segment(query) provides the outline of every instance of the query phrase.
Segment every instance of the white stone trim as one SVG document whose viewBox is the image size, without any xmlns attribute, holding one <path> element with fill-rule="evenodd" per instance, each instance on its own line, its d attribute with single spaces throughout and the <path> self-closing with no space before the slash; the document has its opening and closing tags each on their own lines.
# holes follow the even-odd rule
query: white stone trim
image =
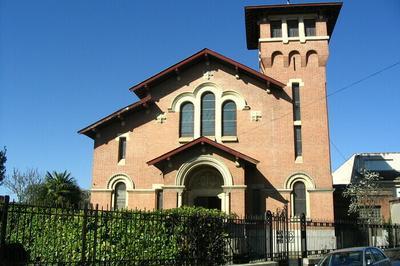
<svg viewBox="0 0 400 266">
<path fill-rule="evenodd" d="M 119 140 L 121 137 L 125 137 L 128 142 L 130 138 L 130 134 L 129 133 L 131 132 L 126 132 L 124 133 L 118 133 L 116 139 L 115 137 L 115 141 L 119 142 Z"/>
<path fill-rule="evenodd" d="M 311 217 L 311 212 L 310 195 L 310 191 L 316 189 L 316 186 L 314 181 L 310 176 L 305 173 L 296 173 L 286 178 L 284 182 L 283 187 L 291 192 L 293 191 L 293 185 L 298 181 L 300 181 L 304 183 L 306 191 L 306 217 Z M 291 212 L 293 215 L 294 211 L 294 207 L 293 203 L 294 201 L 292 193 L 290 196 L 290 204 Z"/>
<path fill-rule="evenodd" d="M 286 18 L 282 18 L 282 25 L 281 29 L 282 33 L 282 39 L 283 43 L 287 43 L 289 42 L 288 37 L 288 31 L 287 22 Z"/>
<path fill-rule="evenodd" d="M 294 83 L 298 83 L 299 85 L 299 87 L 304 87 L 304 83 L 302 79 L 300 78 L 291 78 L 293 79 L 289 79 L 289 80 L 286 85 L 286 86 L 291 87 L 292 87 L 293 82 Z"/>
<path fill-rule="evenodd" d="M 234 102 L 235 102 L 237 110 L 245 110 L 247 107 L 246 101 L 244 99 L 238 92 L 230 90 L 231 91 L 225 91 L 222 93 L 221 102 L 221 109 L 224 102 L 230 100 Z"/>
<path fill-rule="evenodd" d="M 221 142 L 236 142 L 238 141 L 238 137 L 236 136 L 222 136 L 221 140 L 223 141 Z"/>
<path fill-rule="evenodd" d="M 216 169 L 221 175 L 225 184 L 221 186 L 222 190 L 222 193 L 219 193 L 218 196 L 221 200 L 221 211 L 228 213 L 230 212 L 230 189 L 243 189 L 247 186 L 237 186 L 233 185 L 233 179 L 231 174 L 229 170 L 224 163 L 221 162 L 217 159 L 212 156 L 208 155 L 202 155 L 188 162 L 183 164 L 178 170 L 176 177 L 176 186 L 173 187 L 177 189 L 178 195 L 178 207 L 182 206 L 183 201 L 182 197 L 182 193 L 185 187 L 185 181 L 188 175 L 195 168 L 202 165 L 207 165 L 212 167 Z M 201 191 L 203 194 L 209 192 L 209 188 L 208 190 Z"/>
<path fill-rule="evenodd" d="M 293 185 L 296 181 L 300 181 L 299 180 L 304 182 L 307 190 L 308 188 L 309 190 L 313 189 L 316 189 L 316 186 L 314 180 L 307 174 L 303 172 L 299 172 L 291 175 L 286 178 L 283 185 L 284 188 L 292 190 L 293 189 Z"/>
<path fill-rule="evenodd" d="M 194 138 L 200 137 L 201 133 L 201 98 L 204 93 L 209 92 L 213 93 L 215 97 L 215 137 L 216 141 L 221 142 L 222 132 L 222 106 L 225 101 L 230 100 L 234 101 L 236 105 L 236 110 L 247 110 L 248 108 L 247 104 L 244 98 L 237 92 L 232 90 L 224 91 L 216 84 L 212 82 L 205 82 L 196 87 L 193 92 L 186 92 L 182 93 L 175 97 L 171 104 L 170 108 L 167 109 L 171 112 L 180 112 L 181 105 L 186 102 L 191 102 L 194 106 Z M 180 139 L 180 142 L 186 142 L 186 139 Z"/>
<path fill-rule="evenodd" d="M 130 136 L 129 132 L 125 132 L 127 133 L 118 133 L 116 138 L 115 139 L 116 143 L 117 141 L 117 146 L 118 148 L 117 149 L 119 155 L 119 144 L 120 138 L 125 137 L 126 139 L 126 148 L 128 145 L 128 141 L 129 143 Z M 125 165 L 126 161 L 126 159 L 122 159 L 117 162 L 117 165 Z M 119 156 L 118 154 L 117 156 Z M 125 155 L 126 157 L 126 154 Z"/>
<path fill-rule="evenodd" d="M 111 178 L 110 176 L 108 183 L 107 184 L 107 189 L 115 190 L 115 185 L 120 181 L 125 183 L 126 184 L 126 188 L 127 190 L 132 189 L 135 187 L 133 182 L 131 178 L 127 175 L 123 173 L 116 173 L 118 174 L 114 174 Z"/>
<path fill-rule="evenodd" d="M 164 185 L 161 187 L 165 190 L 176 190 L 177 192 L 182 191 L 185 189 L 185 186 L 177 185 Z"/>
<path fill-rule="evenodd" d="M 295 163 L 298 164 L 299 163 L 303 163 L 303 156 L 297 156 L 295 159 Z"/>
<path fill-rule="evenodd" d="M 107 184 L 107 189 L 110 189 L 111 191 L 111 205 L 114 209 L 114 193 L 115 187 L 117 183 L 121 182 L 125 183 L 126 187 L 126 196 L 125 207 L 128 207 L 129 198 L 129 194 L 128 192 L 129 190 L 133 190 L 135 187 L 133 182 L 131 178 L 127 175 L 123 173 L 116 173 L 118 174 L 114 174 L 109 180 Z"/>
<path fill-rule="evenodd" d="M 152 188 L 155 190 L 159 190 L 162 189 L 163 185 L 164 184 L 152 184 Z"/>
<path fill-rule="evenodd" d="M 231 174 L 229 170 L 226 165 L 217 159 L 212 156 L 208 155 L 201 155 L 181 165 L 176 175 L 176 183 L 175 181 L 176 186 L 185 186 L 185 181 L 189 173 L 196 167 L 203 165 L 207 165 L 216 168 L 221 174 L 224 181 L 224 186 L 233 186 L 233 179 Z"/>
<path fill-rule="evenodd" d="M 285 38 L 285 39 L 281 37 L 276 37 L 278 38 L 259 38 L 259 43 L 270 42 L 282 42 L 287 43 L 291 41 L 299 41 L 303 40 L 299 37 L 291 37 Z M 330 39 L 329 36 L 305 36 L 303 42 L 312 41 L 328 40 Z"/>
<path fill-rule="evenodd" d="M 186 143 L 191 141 L 195 139 L 192 137 L 181 137 L 178 139 L 179 143 Z"/>
<path fill-rule="evenodd" d="M 228 186 L 222 185 L 224 186 L 221 186 L 224 192 L 231 192 L 233 190 L 244 190 L 248 187 L 245 185 L 236 185 Z"/>
</svg>

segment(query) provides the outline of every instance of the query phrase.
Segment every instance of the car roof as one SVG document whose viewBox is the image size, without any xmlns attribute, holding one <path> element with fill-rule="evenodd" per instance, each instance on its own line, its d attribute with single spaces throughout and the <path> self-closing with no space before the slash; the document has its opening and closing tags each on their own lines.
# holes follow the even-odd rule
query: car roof
<svg viewBox="0 0 400 266">
<path fill-rule="evenodd" d="M 345 252 L 358 251 L 363 251 L 368 248 L 376 248 L 374 247 L 351 247 L 353 248 L 348 248 L 340 249 L 333 251 L 332 250 L 332 254 Z"/>
</svg>

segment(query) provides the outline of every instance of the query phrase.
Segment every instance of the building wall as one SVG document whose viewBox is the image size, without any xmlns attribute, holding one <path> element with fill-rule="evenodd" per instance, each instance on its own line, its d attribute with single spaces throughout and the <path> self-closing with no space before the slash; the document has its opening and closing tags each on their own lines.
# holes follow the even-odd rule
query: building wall
<svg viewBox="0 0 400 266">
<path fill-rule="evenodd" d="M 191 94 L 208 82 L 216 93 L 233 91 L 246 101 L 245 107 L 237 111 L 237 141 L 225 142 L 220 136 L 220 132 L 216 131 L 216 141 L 261 161 L 254 167 L 246 167 L 238 168 L 228 159 L 221 157 L 228 167 L 234 178 L 234 185 L 241 185 L 246 187 L 245 191 L 241 189 L 231 191 L 231 210 L 240 214 L 260 212 L 282 208 L 288 203 L 289 212 L 292 212 L 292 187 L 295 180 L 302 180 L 307 186 L 307 217 L 333 219 L 333 207 L 332 182 L 330 162 L 327 107 L 325 99 L 326 93 L 326 63 L 329 53 L 325 20 L 318 20 L 316 26 L 317 36 L 323 36 L 309 41 L 302 36 L 300 40 L 280 41 L 267 41 L 270 36 L 268 19 L 260 24 L 260 38 L 259 51 L 261 72 L 286 84 L 283 90 L 271 89 L 268 84 L 262 83 L 215 61 L 200 62 L 184 72 L 179 71 L 179 77 L 171 77 L 159 85 L 148 88 L 155 103 L 146 110 L 140 111 L 98 131 L 100 136 L 95 140 L 93 175 L 93 202 L 112 202 L 112 195 L 104 193 L 103 189 L 110 189 L 108 183 L 113 174 L 124 173 L 135 183 L 129 194 L 129 207 L 138 207 L 155 208 L 155 191 L 157 187 L 170 186 L 175 182 L 176 169 L 166 174 L 154 166 L 148 166 L 146 162 L 183 144 L 179 137 L 179 112 L 174 111 L 173 101 L 184 93 Z M 292 98 L 292 81 L 300 84 L 302 141 L 303 153 L 301 158 L 295 158 L 293 109 Z M 119 134 L 124 134 L 128 140 L 125 164 L 117 164 Z M 178 191 L 171 188 L 164 191 L 164 207 L 169 208 L 177 206 Z M 196 154 L 186 154 L 188 160 Z"/>
<path fill-rule="evenodd" d="M 391 221 L 394 224 L 400 224 L 400 199 L 395 199 L 397 200 L 392 200 L 390 203 Z"/>
<path fill-rule="evenodd" d="M 240 94 L 246 101 L 249 110 L 237 110 L 237 142 L 224 142 L 223 144 L 261 161 L 254 171 L 243 180 L 235 179 L 235 184 L 246 184 L 248 193 L 252 194 L 252 187 L 261 187 L 265 192 L 261 200 L 266 202 L 266 209 L 271 209 L 276 206 L 282 209 L 284 202 L 284 197 L 267 191 L 285 189 L 285 180 L 290 176 L 296 173 L 306 173 L 315 183 L 314 189 L 331 189 L 328 158 L 316 159 L 328 149 L 326 140 L 321 141 L 315 140 L 315 135 L 307 132 L 318 131 L 318 127 L 304 125 L 305 131 L 303 140 L 304 150 L 304 163 L 294 163 L 294 143 L 291 100 L 281 92 L 275 90 L 268 94 L 266 85 L 243 75 L 237 80 L 234 70 L 212 61 L 208 67 L 204 62 L 194 66 L 189 70 L 181 73 L 179 81 L 174 78 L 169 79 L 160 85 L 150 89 L 156 104 L 149 106 L 148 110 L 140 111 L 113 124 L 98 130 L 99 135 L 95 140 L 95 145 L 93 163 L 92 202 L 99 203 L 111 202 L 111 195 L 97 190 L 103 190 L 108 188 L 108 183 L 111 177 L 119 173 L 125 174 L 131 178 L 134 184 L 134 190 L 144 190 L 139 193 L 133 191 L 129 193 L 129 208 L 137 207 L 150 209 L 155 207 L 155 184 L 165 185 L 173 183 L 174 176 L 163 176 L 161 171 L 153 166 L 148 166 L 146 162 L 179 146 L 179 112 L 169 112 L 172 103 L 179 94 L 186 92 L 192 92 L 199 86 L 205 83 L 212 83 L 220 90 L 224 91 L 231 90 Z M 127 156 L 123 165 L 118 164 L 118 136 L 122 134 L 127 137 Z M 176 194 L 167 191 L 164 195 L 164 207 L 176 207 Z M 316 217 L 333 216 L 332 211 L 317 212 L 320 207 L 311 206 L 312 212 Z M 232 208 L 237 209 L 241 212 L 249 212 L 251 208 L 244 210 L 244 199 L 240 202 L 231 202 Z M 313 197 L 320 195 L 329 205 L 329 193 L 314 191 Z M 253 111 L 259 111 L 261 115 L 260 121 L 252 121 L 251 116 Z M 317 104 L 314 109 L 315 113 L 325 112 L 326 108 Z M 227 164 L 231 172 L 236 177 L 237 168 L 232 164 Z M 204 72 L 212 69 L 212 75 L 209 79 L 204 77 Z M 166 119 L 161 123 L 156 118 L 163 113 Z M 244 191 L 236 191 L 232 193 L 244 198 Z M 278 204 L 268 203 L 270 198 L 274 199 Z M 279 119 L 275 119 L 286 113 L 291 113 Z M 320 106 L 322 110 L 315 109 Z M 289 87 L 284 90 L 289 91 Z"/>
</svg>

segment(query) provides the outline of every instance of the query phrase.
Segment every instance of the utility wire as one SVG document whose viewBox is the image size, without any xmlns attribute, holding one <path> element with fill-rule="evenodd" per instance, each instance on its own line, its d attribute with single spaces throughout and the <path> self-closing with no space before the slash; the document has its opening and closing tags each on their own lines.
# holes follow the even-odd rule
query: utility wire
<svg viewBox="0 0 400 266">
<path fill-rule="evenodd" d="M 329 97 L 335 95 L 351 88 L 354 86 L 363 82 L 384 72 L 389 70 L 399 65 L 400 65 L 400 61 L 398 61 L 394 63 L 383 68 L 364 77 L 347 85 L 324 96 L 314 101 L 312 101 L 303 105 L 304 106 L 308 106 L 316 103 L 328 98 Z M 346 158 L 344 155 L 340 150 L 334 143 L 330 137 L 330 142 L 334 148 L 342 158 L 344 163 L 345 160 L 346 162 Z M 282 115 L 282 116 L 268 120 L 265 122 L 270 122 L 279 120 L 287 116 L 292 114 L 292 112 L 288 112 L 288 113 Z M 266 125 L 268 123 L 262 123 L 256 126 L 241 133 L 242 135 L 254 130 L 255 129 L 262 126 Z"/>
<path fill-rule="evenodd" d="M 389 70 L 399 65 L 400 65 L 400 60 L 396 62 L 383 68 L 364 77 L 347 85 L 324 96 L 314 101 L 313 101 L 303 104 L 303 107 L 311 105 L 321 101 L 351 88 L 354 86 L 363 82 L 384 72 Z M 292 112 L 287 112 L 279 117 L 270 119 L 265 122 L 261 122 L 261 124 L 255 126 L 241 133 L 241 134 L 245 134 L 257 128 L 266 125 L 268 121 L 269 122 L 279 120 L 289 115 L 292 115 Z"/>
<path fill-rule="evenodd" d="M 331 139 L 330 142 L 339 155 L 342 157 L 343 161 L 346 161 L 347 160 L 345 156 L 344 155 L 340 150 L 334 143 Z"/>
</svg>

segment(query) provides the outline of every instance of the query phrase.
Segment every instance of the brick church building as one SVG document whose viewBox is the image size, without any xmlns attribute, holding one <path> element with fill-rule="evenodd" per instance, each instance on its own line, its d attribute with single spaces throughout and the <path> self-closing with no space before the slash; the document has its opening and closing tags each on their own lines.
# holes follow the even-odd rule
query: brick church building
<svg viewBox="0 0 400 266">
<path fill-rule="evenodd" d="M 216 208 L 228 213 L 244 214 L 261 214 L 267 210 L 275 210 L 287 206 L 291 216 L 306 213 L 307 217 L 333 219 L 333 198 L 326 91 L 326 66 L 329 53 L 329 43 L 342 3 L 325 3 L 252 6 L 245 7 L 246 38 L 248 50 L 258 49 L 259 71 L 255 70 L 209 49 L 204 49 L 130 88 L 131 92 L 138 96 L 138 101 L 117 111 L 79 131 L 94 140 L 93 174 L 91 186 L 91 201 L 104 207 L 149 209 L 178 207 L 183 205 Z"/>
</svg>

